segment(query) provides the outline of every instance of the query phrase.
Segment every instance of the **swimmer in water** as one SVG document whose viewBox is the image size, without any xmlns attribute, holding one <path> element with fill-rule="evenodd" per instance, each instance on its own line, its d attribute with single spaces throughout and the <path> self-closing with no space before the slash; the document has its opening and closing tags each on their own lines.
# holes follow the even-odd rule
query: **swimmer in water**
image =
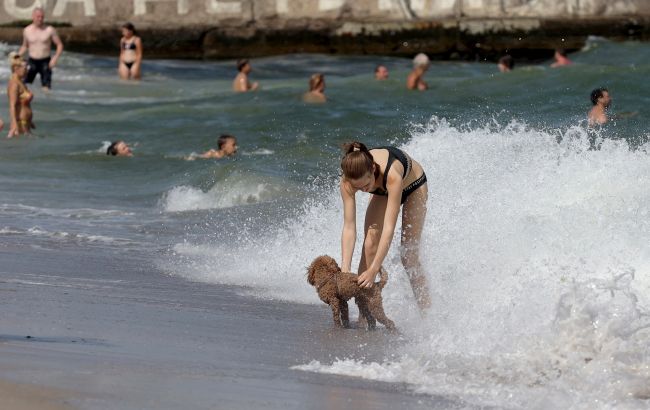
<svg viewBox="0 0 650 410">
<path fill-rule="evenodd" d="M 407 88 L 410 90 L 415 90 L 424 91 L 428 89 L 428 85 L 422 78 L 428 69 L 430 65 L 430 61 L 427 55 L 423 53 L 419 53 L 414 57 L 413 62 L 413 69 L 407 78 Z"/>
<path fill-rule="evenodd" d="M 556 49 L 554 53 L 554 57 L 555 61 L 551 64 L 550 68 L 555 68 L 559 67 L 566 66 L 573 64 L 573 62 L 569 59 L 568 59 L 566 51 L 562 49 Z"/>
<path fill-rule="evenodd" d="M 241 59 L 237 61 L 237 68 L 239 72 L 235 78 L 233 82 L 233 90 L 236 92 L 243 92 L 254 91 L 258 89 L 259 85 L 257 82 L 250 83 L 248 76 L 252 69 L 251 65 L 248 59 Z"/>
<path fill-rule="evenodd" d="M 7 138 L 15 137 L 19 135 L 31 133 L 31 129 L 35 128 L 32 121 L 33 115 L 31 104 L 33 98 L 33 94 L 23 82 L 28 69 L 27 64 L 17 52 L 11 52 L 9 56 L 9 60 L 12 73 L 7 86 L 7 93 L 9 101 L 9 107 L 10 127 Z"/>
<path fill-rule="evenodd" d="M 608 90 L 605 88 L 597 88 L 592 91 L 590 96 L 593 107 L 588 114 L 588 122 L 589 126 L 604 125 L 608 120 L 608 114 L 607 112 L 611 104 L 611 99 Z"/>
<path fill-rule="evenodd" d="M 359 276 L 358 282 L 361 287 L 372 287 L 390 248 L 400 210 L 402 207 L 401 261 L 406 271 L 418 305 L 422 311 L 431 306 L 427 279 L 422 269 L 419 257 L 419 247 L 427 209 L 426 204 L 428 195 L 427 180 L 422 166 L 402 150 L 390 146 L 370 149 L 360 142 L 353 142 L 345 145 L 345 154 L 341 162 L 343 174 L 340 181 L 340 189 L 344 210 L 344 222 L 341 240 L 342 258 L 341 270 L 350 272 L 356 237 L 356 208 L 355 195 L 358 190 L 372 194 L 366 211 L 364 227 L 364 238 L 360 263 L 358 269 Z"/>
<path fill-rule="evenodd" d="M 118 71 L 120 78 L 125 80 L 132 79 L 138 80 L 141 79 L 142 47 L 142 42 L 140 37 L 136 35 L 136 31 L 134 25 L 130 23 L 125 23 L 122 27 L 122 37 L 120 41 L 120 53 Z"/>
<path fill-rule="evenodd" d="M 309 91 L 303 95 L 303 101 L 307 103 L 324 103 L 328 100 L 324 93 L 325 87 L 325 80 L 324 75 L 320 73 L 316 73 L 311 76 L 309 82 Z"/>
<path fill-rule="evenodd" d="M 499 71 L 503 73 L 512 71 L 514 67 L 514 59 L 509 55 L 505 55 L 498 60 L 498 67 Z"/>
<path fill-rule="evenodd" d="M 387 68 L 383 65 L 378 65 L 375 69 L 375 79 L 379 81 L 387 80 L 389 77 L 389 73 Z"/>
<path fill-rule="evenodd" d="M 218 150 L 211 149 L 202 154 L 198 156 L 199 158 L 210 159 L 219 159 L 232 156 L 236 154 L 238 148 L 237 141 L 235 137 L 231 135 L 221 135 L 218 139 Z"/>
<path fill-rule="evenodd" d="M 133 155 L 131 148 L 122 140 L 118 140 L 111 143 L 111 144 L 107 149 L 106 154 L 110 156 L 132 157 Z"/>
</svg>

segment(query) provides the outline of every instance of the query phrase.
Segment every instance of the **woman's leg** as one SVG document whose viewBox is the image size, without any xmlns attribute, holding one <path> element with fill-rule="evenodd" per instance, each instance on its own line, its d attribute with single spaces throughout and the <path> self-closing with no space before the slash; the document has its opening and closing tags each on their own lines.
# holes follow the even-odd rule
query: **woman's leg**
<svg viewBox="0 0 650 410">
<path fill-rule="evenodd" d="M 141 78 L 141 64 L 136 62 L 137 63 L 134 63 L 130 70 L 131 78 L 136 80 L 140 80 Z"/>
<path fill-rule="evenodd" d="M 129 70 L 127 66 L 124 63 L 120 62 L 118 66 L 118 71 L 119 75 L 122 80 L 128 80 L 129 78 Z"/>
<path fill-rule="evenodd" d="M 361 258 L 358 271 L 358 275 L 365 271 L 367 267 L 374 259 L 378 246 L 383 227 L 383 222 L 387 204 L 387 196 L 372 195 L 365 215 L 364 232 L 364 239 Z"/>
<path fill-rule="evenodd" d="M 420 310 L 424 310 L 430 307 L 431 303 L 427 278 L 422 268 L 419 257 L 419 248 L 427 209 L 426 205 L 428 194 L 427 183 L 411 193 L 403 205 L 402 216 L 401 256 L 402 262 L 409 278 L 413 291 Z"/>
</svg>

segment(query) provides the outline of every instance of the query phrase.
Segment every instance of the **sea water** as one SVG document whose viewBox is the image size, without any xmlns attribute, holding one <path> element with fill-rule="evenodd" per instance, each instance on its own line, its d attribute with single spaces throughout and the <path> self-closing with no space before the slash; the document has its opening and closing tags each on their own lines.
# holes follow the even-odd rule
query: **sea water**
<svg viewBox="0 0 650 410">
<path fill-rule="evenodd" d="M 414 393 L 453 396 L 473 405 L 541 409 L 648 408 L 650 395 L 650 132 L 647 126 L 650 64 L 650 44 L 612 43 L 594 37 L 583 50 L 570 56 L 576 64 L 559 69 L 519 63 L 512 73 L 499 74 L 494 64 L 482 62 L 438 62 L 425 75 L 431 89 L 425 93 L 408 92 L 404 85 L 410 62 L 399 58 L 296 55 L 253 59 L 252 79 L 262 84 L 259 92 L 237 95 L 230 92 L 235 62 L 145 60 L 143 82 L 129 83 L 116 79 L 117 59 L 65 52 L 54 74 L 53 91 L 46 95 L 33 83 L 35 136 L 0 141 L 0 244 L 28 256 L 32 248 L 127 252 L 169 274 L 215 286 L 234 285 L 243 296 L 305 304 L 322 304 L 305 279 L 305 268 L 319 253 L 339 257 L 342 213 L 338 189 L 340 144 L 357 139 L 371 146 L 393 144 L 407 151 L 426 169 L 430 195 L 420 255 L 432 290 L 432 309 L 422 317 L 417 310 L 399 258 L 397 237 L 384 263 L 391 276 L 383 295 L 387 313 L 399 326 L 404 341 L 380 362 L 356 356 L 302 363 L 293 369 L 406 384 Z M 613 99 L 612 112 L 629 113 L 605 126 L 591 131 L 585 127 L 591 89 L 607 86 Z M 238 156 L 220 160 L 195 159 L 196 154 L 216 146 L 216 138 L 225 132 L 238 137 Z M 305 105 L 300 98 L 313 72 L 325 73 L 329 101 L 323 105 Z M 106 157 L 108 142 L 122 138 L 134 147 L 134 158 Z M 378 62 L 390 68 L 390 80 L 377 83 L 371 75 Z M 357 220 L 360 226 L 368 195 L 357 194 Z M 8 123 L 7 105 L 0 106 L 0 116 Z M 10 74 L 6 65 L 0 71 L 5 83 Z M 18 47 L 3 44 L 4 53 Z"/>
</svg>

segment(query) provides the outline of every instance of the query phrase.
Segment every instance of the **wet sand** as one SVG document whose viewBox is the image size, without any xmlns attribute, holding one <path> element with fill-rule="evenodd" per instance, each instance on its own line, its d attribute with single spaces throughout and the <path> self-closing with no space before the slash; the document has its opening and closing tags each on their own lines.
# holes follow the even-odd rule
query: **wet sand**
<svg viewBox="0 0 650 410">
<path fill-rule="evenodd" d="M 75 392 L 62 403 L 58 395 L 43 394 L 48 406 L 69 405 L 82 409 L 112 409 L 127 408 L 150 409 L 306 409 L 356 408 L 383 409 L 467 408 L 466 404 L 453 399 L 415 395 L 406 386 L 344 377 L 300 372 L 289 367 L 315 360 L 330 362 L 335 358 L 349 357 L 379 360 L 389 355 L 390 346 L 401 343 L 399 337 L 383 331 L 337 330 L 332 327 L 329 310 L 324 306 L 292 304 L 261 300 L 238 295 L 238 289 L 186 281 L 160 272 L 147 259 L 102 251 L 29 249 L 22 244 L 5 244 L 0 250 L 0 304 L 3 314 L 0 320 L 0 379 L 13 383 L 46 386 L 57 391 Z M 6 396 L 18 401 L 20 389 L 8 387 Z"/>
<path fill-rule="evenodd" d="M 67 404 L 66 397 L 70 397 L 70 393 L 35 385 L 21 384 L 0 380 L 0 396 L 2 399 L 2 408 L 16 410 L 72 410 L 74 408 Z"/>
</svg>

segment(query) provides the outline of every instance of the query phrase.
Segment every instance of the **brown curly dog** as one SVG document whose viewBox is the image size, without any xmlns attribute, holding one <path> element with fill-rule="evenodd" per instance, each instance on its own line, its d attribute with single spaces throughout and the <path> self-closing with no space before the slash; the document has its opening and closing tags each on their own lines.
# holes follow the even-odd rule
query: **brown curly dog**
<svg viewBox="0 0 650 410">
<path fill-rule="evenodd" d="M 315 286 L 320 299 L 331 307 L 335 326 L 340 327 L 349 327 L 349 315 L 347 302 L 350 298 L 355 297 L 355 302 L 358 306 L 360 314 L 358 319 L 361 327 L 365 321 L 367 329 L 374 329 L 376 325 L 375 319 L 391 330 L 395 329 L 394 322 L 387 317 L 384 312 L 381 292 L 387 281 L 387 273 L 381 268 L 380 281 L 370 288 L 360 288 L 357 283 L 358 275 L 347 272 L 342 272 L 336 261 L 331 257 L 324 255 L 316 258 L 309 267 L 307 279 L 310 285 Z"/>
</svg>

